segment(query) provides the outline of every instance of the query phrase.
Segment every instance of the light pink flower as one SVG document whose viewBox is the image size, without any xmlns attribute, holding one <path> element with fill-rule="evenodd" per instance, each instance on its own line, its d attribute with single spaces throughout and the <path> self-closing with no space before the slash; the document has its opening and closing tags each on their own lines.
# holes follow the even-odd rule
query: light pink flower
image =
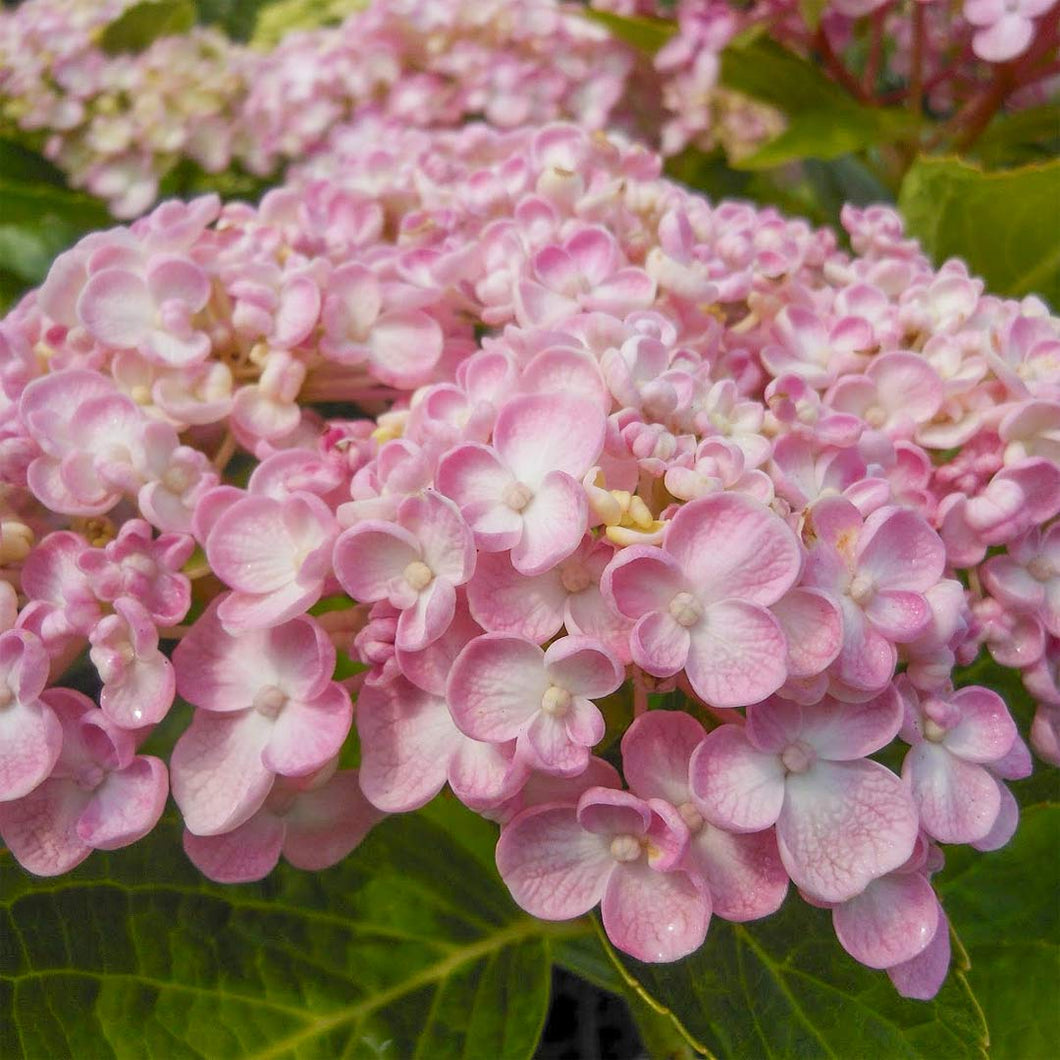
<svg viewBox="0 0 1060 1060">
<path fill-rule="evenodd" d="M 597 406 L 585 399 L 555 394 L 514 397 L 499 411 L 491 447 L 470 443 L 453 448 L 438 465 L 437 488 L 455 501 L 475 535 L 476 544 L 484 551 L 511 551 L 512 565 L 522 574 L 542 574 L 575 551 L 587 528 L 588 505 L 580 479 L 596 462 L 604 444 L 605 420 Z"/>
<path fill-rule="evenodd" d="M 62 741 L 62 729 L 52 710 L 41 697 L 48 680 L 49 658 L 39 640 L 31 633 L 20 630 L 0 631 L 0 803 L 20 798 L 28 794 L 50 774 L 59 755 Z"/>
<path fill-rule="evenodd" d="M 563 775 L 579 774 L 586 767 L 590 749 L 604 737 L 605 720 L 591 700 L 605 697 L 619 688 L 624 676 L 620 663 L 592 638 L 569 636 L 557 640 L 545 651 L 526 638 L 495 632 L 474 638 L 454 661 L 447 685 L 447 696 L 455 723 L 472 738 L 498 744 L 515 739 L 517 754 L 531 767 Z"/>
<path fill-rule="evenodd" d="M 188 830 L 184 831 L 183 846 L 188 856 L 207 877 L 221 883 L 240 883 L 262 879 L 274 869 L 281 855 L 297 868 L 313 872 L 326 868 L 345 858 L 384 815 L 367 801 L 361 791 L 356 770 L 333 772 L 333 768 L 324 767 L 323 776 L 300 779 L 278 778 L 262 806 L 251 818 L 230 832 L 218 835 L 199 836 Z"/>
<path fill-rule="evenodd" d="M 113 602 L 114 613 L 103 617 L 90 634 L 89 656 L 103 683 L 99 703 L 109 719 L 123 728 L 136 729 L 159 722 L 168 712 L 173 702 L 175 690 L 175 677 L 171 662 L 158 648 L 158 631 L 148 611 L 135 598 L 124 596 Z"/>
<path fill-rule="evenodd" d="M 105 347 L 116 350 L 134 348 L 150 360 L 179 367 L 200 362 L 208 356 L 211 348 L 209 336 L 196 326 L 195 317 L 209 302 L 211 288 L 208 273 L 190 259 L 176 256 L 161 256 L 150 261 L 142 271 L 124 267 L 103 268 L 90 276 L 77 301 L 77 315 L 93 337 Z"/>
<path fill-rule="evenodd" d="M 681 712 L 654 710 L 637 717 L 622 738 L 622 766 L 631 791 L 644 800 L 665 800 L 674 806 L 690 831 L 688 851 L 681 866 L 684 870 L 703 879 L 710 894 L 714 913 L 731 921 L 746 921 L 769 915 L 779 909 L 787 892 L 788 878 L 780 859 L 773 829 L 750 833 L 728 832 L 706 821 L 695 804 L 689 781 L 689 762 L 705 735 L 703 727 L 690 715 Z"/>
<path fill-rule="evenodd" d="M 347 691 L 332 681 L 336 649 L 315 620 L 302 616 L 265 630 L 243 631 L 237 638 L 227 633 L 220 620 L 223 598 L 211 605 L 173 652 L 179 693 L 200 709 L 174 749 L 172 758 L 173 792 L 189 830 L 202 836 L 231 832 L 258 810 L 271 788 L 275 775 L 300 777 L 313 773 L 337 754 L 351 726 L 352 709 Z"/>
<path fill-rule="evenodd" d="M 531 914 L 545 920 L 565 920 L 581 916 L 600 902 L 604 928 L 616 947 L 644 962 L 672 961 L 696 951 L 704 940 L 711 913 L 710 897 L 697 878 L 678 869 L 688 847 L 688 831 L 679 814 L 664 800 L 645 801 L 627 792 L 598 787 L 586 790 L 576 806 L 547 804 L 526 809 L 505 825 L 496 849 L 497 868 L 517 903 Z"/>
<path fill-rule="evenodd" d="M 1016 727 L 1001 697 L 989 689 L 973 686 L 947 694 L 934 694 L 922 698 L 906 685 L 904 693 L 906 715 L 901 737 L 912 745 L 901 770 L 919 810 L 922 829 L 935 840 L 946 843 L 969 843 L 984 839 L 993 828 L 1001 810 L 1001 787 L 987 766 L 1005 758 L 1017 737 Z"/>
<path fill-rule="evenodd" d="M 1046 13 L 1053 5 L 1056 0 L 965 0 L 963 10 L 964 17 L 974 26 L 979 27 L 972 40 L 972 47 L 976 55 L 988 62 L 997 63 L 1009 61 L 1024 53 L 1034 38 L 1034 19 Z"/>
<path fill-rule="evenodd" d="M 902 705 L 891 688 L 883 695 L 860 705 L 826 700 L 816 706 L 802 707 L 776 699 L 747 708 L 747 726 L 724 725 L 708 734 L 693 756 L 690 777 L 696 805 L 706 819 L 727 830 L 754 833 L 775 824 L 781 860 L 795 884 L 823 902 L 842 902 L 861 892 L 871 881 L 901 866 L 912 853 L 918 827 L 917 809 L 904 783 L 883 766 L 864 757 L 890 743 L 900 727 Z"/>
<path fill-rule="evenodd" d="M 32 873 L 51 877 L 68 871 L 85 859 L 93 849 L 113 850 L 129 845 L 147 834 L 162 816 L 167 794 L 167 770 L 158 758 L 136 755 L 135 735 L 115 725 L 82 694 L 68 689 L 53 689 L 43 693 L 46 704 L 61 726 L 62 751 L 49 778 L 20 800 L 0 803 L 0 836 L 19 862 Z"/>
<path fill-rule="evenodd" d="M 663 547 L 633 546 L 619 552 L 603 574 L 602 590 L 621 614 L 636 621 L 630 638 L 634 662 L 653 675 L 666 678 L 684 669 L 696 694 L 714 706 L 735 707 L 759 701 L 778 689 L 786 677 L 787 644 L 781 626 L 768 610 L 797 580 L 801 564 L 800 548 L 794 534 L 778 516 L 758 501 L 733 493 L 719 493 L 691 502 L 680 508 L 670 524 Z"/>
<path fill-rule="evenodd" d="M 372 685 L 363 689 L 358 698 L 356 720 L 362 748 L 360 775 L 362 790 L 371 803 L 385 812 L 402 812 L 417 809 L 431 800 L 448 782 L 460 801 L 478 810 L 503 804 L 520 790 L 529 770 L 514 756 L 514 742 L 501 745 L 474 740 L 457 729 L 445 698 L 421 690 L 401 678 L 385 686 Z"/>
<path fill-rule="evenodd" d="M 398 507 L 395 522 L 368 520 L 357 523 L 338 537 L 334 550 L 334 571 L 343 588 L 360 603 L 387 599 L 400 613 L 395 646 L 410 652 L 421 651 L 443 634 L 453 618 L 456 606 L 456 588 L 467 582 L 475 568 L 475 550 L 472 535 L 455 504 L 432 489 L 405 499 Z"/>
<path fill-rule="evenodd" d="M 297 492 L 282 500 L 249 494 L 226 508 L 214 521 L 204 544 L 211 569 L 235 591 L 223 601 L 219 614 L 227 629 L 235 631 L 257 629 L 279 624 L 307 610 L 319 599 L 331 570 L 331 554 L 338 527 L 334 516 L 324 501 L 310 493 Z"/>
<path fill-rule="evenodd" d="M 1055 522 L 1048 529 L 1032 528 L 1008 545 L 1007 554 L 992 557 L 983 565 L 981 575 L 984 585 L 995 598 L 1015 610 L 1033 613 L 1039 617 L 1048 632 L 1054 636 L 1060 636 L 1060 522 Z"/>
<path fill-rule="evenodd" d="M 924 594 L 941 579 L 945 560 L 944 544 L 918 513 L 892 505 L 878 510 L 864 520 L 855 507 L 843 498 L 825 498 L 811 508 L 808 532 L 811 539 L 803 584 L 823 591 L 838 601 L 843 612 L 844 644 L 834 666 L 834 675 L 841 684 L 861 693 L 881 690 L 892 677 L 897 659 L 895 644 L 913 640 L 931 624 L 933 614 Z"/>
</svg>

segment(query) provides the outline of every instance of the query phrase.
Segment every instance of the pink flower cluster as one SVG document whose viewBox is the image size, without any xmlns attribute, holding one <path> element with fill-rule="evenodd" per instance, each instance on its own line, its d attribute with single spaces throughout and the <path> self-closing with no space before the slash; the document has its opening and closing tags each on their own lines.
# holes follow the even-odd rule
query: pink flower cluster
<svg viewBox="0 0 1060 1060">
<path fill-rule="evenodd" d="M 366 122 L 341 154 L 317 161 L 259 205 L 167 202 L 133 225 L 87 236 L 0 325 L 0 836 L 28 870 L 49 875 L 145 834 L 159 818 L 168 770 L 139 747 L 179 695 L 194 710 L 169 759 L 168 784 L 185 822 L 185 851 L 214 880 L 259 879 L 282 857 L 310 869 L 341 859 L 383 814 L 416 810 L 444 789 L 501 825 L 496 864 L 518 903 L 542 919 L 574 918 L 598 905 L 614 945 L 644 961 L 676 960 L 702 944 L 712 915 L 741 922 L 775 912 L 792 882 L 806 900 L 831 909 L 838 940 L 858 961 L 887 971 L 903 995 L 931 997 L 950 962 L 946 920 L 930 883 L 947 843 L 999 848 L 1013 834 L 1019 814 L 1004 781 L 1028 774 L 1032 759 L 1002 699 L 986 687 L 953 687 L 954 669 L 986 650 L 1022 673 L 1041 706 L 1031 739 L 1042 758 L 1060 762 L 1060 324 L 1038 299 L 995 299 L 954 259 L 933 270 L 888 208 L 843 211 L 852 255 L 828 232 L 740 202 L 711 203 L 659 177 L 660 160 L 644 148 L 565 124 L 504 132 L 483 125 L 373 137 Z M 66 686 L 87 677 L 100 691 L 97 704 Z"/>
<path fill-rule="evenodd" d="M 160 180 L 182 157 L 193 160 L 210 173 L 228 168 L 236 149 L 238 103 L 245 96 L 247 71 L 253 56 L 213 28 L 196 27 L 184 34 L 160 37 L 139 54 L 107 54 L 99 44 L 100 34 L 138 0 L 30 0 L 0 13 L 0 114 L 39 142 L 44 154 L 68 175 L 71 184 L 106 200 L 114 216 L 136 217 L 157 200 Z"/>
</svg>

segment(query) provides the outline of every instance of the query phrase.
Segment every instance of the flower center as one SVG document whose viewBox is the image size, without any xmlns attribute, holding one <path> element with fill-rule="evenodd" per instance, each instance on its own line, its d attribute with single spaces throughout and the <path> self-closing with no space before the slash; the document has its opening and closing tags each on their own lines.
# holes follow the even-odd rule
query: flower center
<svg viewBox="0 0 1060 1060">
<path fill-rule="evenodd" d="M 6 682 L 0 680 L 0 710 L 10 706 L 15 702 L 15 698 L 14 693 Z"/>
<path fill-rule="evenodd" d="M 582 563 L 572 562 L 562 566 L 560 575 L 563 588 L 569 593 L 573 594 L 581 592 L 588 588 L 592 580 Z"/>
<path fill-rule="evenodd" d="M 781 761 L 789 773 L 799 774 L 804 773 L 813 765 L 816 758 L 815 751 L 801 740 L 786 747 L 781 756 Z"/>
<path fill-rule="evenodd" d="M 879 406 L 873 406 L 865 411 L 864 416 L 865 421 L 873 428 L 880 428 L 885 424 L 887 417 L 886 412 Z"/>
<path fill-rule="evenodd" d="M 701 604 L 691 593 L 681 591 L 672 598 L 668 608 L 669 613 L 677 623 L 683 627 L 691 627 L 699 621 L 703 613 Z"/>
<path fill-rule="evenodd" d="M 704 819 L 696 807 L 693 802 L 689 801 L 682 804 L 678 807 L 678 812 L 688 828 L 690 833 L 694 835 L 700 831 L 704 824 Z"/>
<path fill-rule="evenodd" d="M 631 834 L 616 835 L 612 840 L 610 846 L 610 854 L 617 862 L 630 862 L 640 858 L 643 849 L 640 839 Z"/>
<path fill-rule="evenodd" d="M 556 685 L 551 685 L 542 696 L 541 709 L 546 713 L 555 717 L 561 717 L 569 711 L 572 701 L 572 697 L 569 691 Z"/>
<path fill-rule="evenodd" d="M 860 573 L 852 581 L 848 590 L 848 595 L 858 604 L 863 606 L 869 603 L 875 595 L 876 587 L 871 577 Z"/>
<path fill-rule="evenodd" d="M 268 685 L 258 691 L 252 705 L 259 713 L 268 718 L 274 718 L 278 716 L 287 702 L 288 697 L 280 688 L 274 685 Z"/>
<path fill-rule="evenodd" d="M 1054 566 L 1046 556 L 1037 556 L 1027 564 L 1027 569 L 1031 576 L 1040 582 L 1045 582 L 1051 580 L 1057 573 Z"/>
<path fill-rule="evenodd" d="M 503 499 L 504 504 L 514 511 L 519 512 L 526 508 L 532 498 L 533 494 L 528 486 L 520 482 L 514 482 L 509 485 L 504 492 Z"/>
<path fill-rule="evenodd" d="M 104 769 L 98 765 L 93 764 L 86 766 L 78 772 L 74 779 L 77 786 L 85 791 L 94 791 L 102 782 L 105 778 L 106 774 Z"/>
<path fill-rule="evenodd" d="M 419 592 L 426 588 L 431 582 L 434 576 L 430 568 L 421 561 L 413 561 L 406 566 L 403 573 L 404 578 L 408 584 L 414 591 Z"/>
<path fill-rule="evenodd" d="M 931 718 L 925 718 L 923 724 L 923 735 L 926 740 L 937 743 L 942 741 L 946 734 L 946 729 Z"/>
</svg>

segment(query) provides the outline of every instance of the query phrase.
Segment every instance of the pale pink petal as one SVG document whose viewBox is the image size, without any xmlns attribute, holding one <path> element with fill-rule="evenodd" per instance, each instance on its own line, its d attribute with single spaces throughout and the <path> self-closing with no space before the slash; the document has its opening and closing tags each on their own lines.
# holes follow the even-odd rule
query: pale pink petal
<svg viewBox="0 0 1060 1060">
<path fill-rule="evenodd" d="M 563 586 L 560 571 L 554 568 L 536 576 L 522 575 L 513 568 L 507 553 L 482 553 L 478 556 L 474 575 L 467 586 L 468 603 L 471 613 L 479 624 L 491 632 L 507 632 L 520 635 L 539 643 L 545 642 L 557 633 L 563 624 L 564 606 L 568 595 Z"/>
<path fill-rule="evenodd" d="M 386 385 L 409 389 L 426 381 L 442 353 L 444 336 L 439 323 L 421 310 L 385 313 L 373 324 L 369 339 L 369 348 L 373 374 Z"/>
<path fill-rule="evenodd" d="M 810 677 L 822 672 L 838 655 L 842 645 L 842 613 L 837 603 L 825 593 L 817 589 L 797 588 L 790 591 L 770 608 L 784 632 L 788 647 L 787 664 L 788 676 L 798 678 Z"/>
<path fill-rule="evenodd" d="M 188 857 L 205 876 L 218 883 L 245 883 L 262 879 L 269 874 L 278 862 L 284 837 L 285 827 L 281 819 L 264 807 L 246 822 L 233 830 L 220 835 L 198 836 L 186 829 L 183 836 L 183 848 Z"/>
<path fill-rule="evenodd" d="M 787 642 L 779 623 L 768 610 L 734 598 L 711 605 L 701 621 L 690 629 L 691 641 L 685 668 L 690 682 L 697 695 L 714 707 L 739 707 L 758 702 L 775 692 L 786 680 Z"/>
<path fill-rule="evenodd" d="M 944 746 L 928 741 L 923 741 L 910 749 L 904 761 L 902 773 L 910 788 L 921 818 L 921 827 L 933 838 L 942 843 L 970 843 L 984 838 L 994 826 L 1002 806 L 998 783 L 984 767 L 966 762 L 950 753 Z"/>
<path fill-rule="evenodd" d="M 589 747 L 572 741 L 566 719 L 554 716 L 544 711 L 539 711 L 530 721 L 518 743 L 519 751 L 526 759 L 531 768 L 552 772 L 562 776 L 574 776 L 584 771 L 589 758 Z"/>
<path fill-rule="evenodd" d="M 561 471 L 579 481 L 597 462 L 603 447 L 606 425 L 605 417 L 596 403 L 579 396 L 556 393 L 517 396 L 509 400 L 500 410 L 494 429 L 494 444 L 501 457 L 518 480 L 536 490 L 549 472 Z"/>
<path fill-rule="evenodd" d="M 801 569 L 801 550 L 793 531 L 766 505 L 749 497 L 733 493 L 718 493 L 689 502 L 680 508 L 671 523 L 666 537 L 665 549 L 674 557 L 688 581 L 710 601 L 736 598 L 766 606 L 776 602 L 792 587 Z"/>
<path fill-rule="evenodd" d="M 703 877 L 711 897 L 714 914 L 731 921 L 742 922 L 767 916 L 779 909 L 787 893 L 788 876 L 780 859 L 774 831 L 770 829 L 753 833 L 735 834 L 705 823 L 692 836 L 688 847 L 687 868 Z"/>
<path fill-rule="evenodd" d="M 705 939 L 711 913 L 710 895 L 692 877 L 682 871 L 656 872 L 643 860 L 617 865 L 607 882 L 601 909 L 603 924 L 609 938 L 616 947 L 641 961 L 656 962 L 677 960 L 697 950 Z"/>
<path fill-rule="evenodd" d="M 77 823 L 78 838 L 95 849 L 114 850 L 129 845 L 146 835 L 157 824 L 165 807 L 169 787 L 166 767 L 161 760 L 150 756 L 137 756 L 126 768 L 109 774 L 95 791 Z"/>
<path fill-rule="evenodd" d="M 676 594 L 687 590 L 688 586 L 676 562 L 665 552 L 651 546 L 634 545 L 618 551 L 605 569 L 601 577 L 601 590 L 606 599 L 612 603 L 620 613 L 635 620 L 650 611 L 666 611 Z"/>
<path fill-rule="evenodd" d="M 887 972 L 898 993 L 904 997 L 920 1000 L 929 1000 L 937 994 L 948 972 L 951 954 L 949 924 L 940 906 L 936 931 L 929 945 L 912 959 L 888 968 Z"/>
<path fill-rule="evenodd" d="M 359 695 L 355 718 L 362 748 L 360 783 L 365 796 L 378 808 L 387 812 L 403 812 L 419 808 L 436 795 L 445 784 L 450 760 L 465 739 L 454 725 L 445 701 L 399 680 L 389 687 L 367 686 Z"/>
<path fill-rule="evenodd" d="M 283 505 L 279 501 L 263 496 L 246 496 L 221 514 L 214 523 L 206 543 L 207 556 L 212 569 L 232 587 L 251 594 L 263 594 L 285 587 L 295 575 L 295 560 L 283 514 Z"/>
<path fill-rule="evenodd" d="M 941 539 L 930 527 L 921 515 L 909 509 L 889 507 L 869 515 L 858 540 L 856 558 L 858 574 L 870 576 L 879 589 L 924 591 L 935 585 L 942 577 L 945 564 L 945 547 Z"/>
<path fill-rule="evenodd" d="M 889 681 L 893 675 L 897 659 L 897 651 L 894 645 L 877 631 L 868 621 L 860 607 L 850 597 L 842 596 L 839 601 L 844 616 L 844 643 L 833 669 L 842 681 L 854 688 L 873 692 L 882 689 Z"/>
<path fill-rule="evenodd" d="M 630 634 L 630 647 L 633 661 L 645 671 L 657 677 L 669 677 L 679 672 L 688 661 L 691 643 L 691 637 L 688 629 L 677 622 L 668 612 L 656 611 L 644 615 L 636 624 Z"/>
<path fill-rule="evenodd" d="M 1007 844 L 1015 833 L 1019 823 L 1020 813 L 1019 805 L 1007 786 L 997 781 L 1001 801 L 998 815 L 992 828 L 983 838 L 975 841 L 972 845 L 978 850 L 987 852 L 999 849 Z"/>
<path fill-rule="evenodd" d="M 522 513 L 523 533 L 511 552 L 511 561 L 516 570 L 523 574 L 532 575 L 543 573 L 571 555 L 579 545 L 586 531 L 588 519 L 588 503 L 582 484 L 562 471 L 552 471 L 547 474 L 531 500 Z"/>
<path fill-rule="evenodd" d="M 590 638 L 579 636 L 568 636 L 555 641 L 545 652 L 544 663 L 550 681 L 571 692 L 592 699 L 602 698 L 614 692 L 623 682 L 625 673 L 618 661 L 597 642 Z"/>
<path fill-rule="evenodd" d="M 227 631 L 235 635 L 280 624 L 304 614 L 321 596 L 321 583 L 304 585 L 293 581 L 279 589 L 261 594 L 235 591 L 225 596 L 218 607 L 218 615 Z"/>
<path fill-rule="evenodd" d="M 96 340 L 112 348 L 134 347 L 153 326 L 156 310 L 155 303 L 144 280 L 134 273 L 119 269 L 105 269 L 90 277 L 78 298 L 77 312 L 81 321 Z"/>
<path fill-rule="evenodd" d="M 762 753 L 752 746 L 742 728 L 732 725 L 722 725 L 707 735 L 694 753 L 690 763 L 690 784 L 696 806 L 707 820 L 719 827 L 738 832 L 757 832 L 774 825 L 785 801 L 785 769 L 777 755 Z"/>
<path fill-rule="evenodd" d="M 0 836 L 11 853 L 25 869 L 39 876 L 57 876 L 69 871 L 86 858 L 92 849 L 76 835 L 77 821 L 92 794 L 68 780 L 50 777 L 24 797 L 13 802 L 0 802 Z"/>
<path fill-rule="evenodd" d="M 693 753 L 705 735 L 702 725 L 688 714 L 678 711 L 653 710 L 636 718 L 623 736 L 621 744 L 623 770 L 631 791 L 642 799 L 659 798 L 680 806 L 689 801 L 691 794 L 689 783 L 689 764 Z"/>
<path fill-rule="evenodd" d="M 0 709 L 0 803 L 21 798 L 29 793 L 48 777 L 59 756 L 63 740 L 62 729 L 52 710 L 38 699 L 24 703 L 16 702 Z"/>
<path fill-rule="evenodd" d="M 286 776 L 304 776 L 317 770 L 338 753 L 350 729 L 353 713 L 348 693 L 339 685 L 331 684 L 322 695 L 308 702 L 291 701 L 282 708 L 274 723 L 267 743 L 261 753 L 263 764 L 272 772 Z"/>
<path fill-rule="evenodd" d="M 864 607 L 864 613 L 875 629 L 886 638 L 897 643 L 906 643 L 914 640 L 925 631 L 932 621 L 933 613 L 926 599 L 921 593 L 898 590 L 885 590 L 876 593 Z"/>
<path fill-rule="evenodd" d="M 918 873 L 893 873 L 869 883 L 864 892 L 833 908 L 833 923 L 838 939 L 846 951 L 857 960 L 871 968 L 884 969 L 909 960 L 925 950 L 935 936 L 939 919 L 938 901 L 928 880 Z"/>
<path fill-rule="evenodd" d="M 447 695 L 454 720 L 461 731 L 475 739 L 497 741 L 513 739 L 541 709 L 542 699 L 549 686 L 544 667 L 544 652 L 532 642 L 507 634 L 486 634 L 470 642 L 455 660 L 447 686 Z"/>
<path fill-rule="evenodd" d="M 1017 737 L 1016 726 L 1004 702 L 998 694 L 986 688 L 973 686 L 960 689 L 950 697 L 950 702 L 960 710 L 960 721 L 944 735 L 943 744 L 949 752 L 969 762 L 992 763 L 1000 759 L 1009 751 Z"/>
<path fill-rule="evenodd" d="M 271 733 L 271 723 L 253 710 L 234 714 L 218 714 L 200 710 L 174 748 L 170 764 L 172 792 L 188 828 L 196 834 L 209 835 L 230 831 L 251 817 L 262 804 L 273 782 L 273 773 L 262 763 L 262 754 Z"/>
<path fill-rule="evenodd" d="M 778 847 L 785 867 L 796 885 L 823 901 L 842 902 L 861 892 L 869 882 L 901 866 L 911 855 L 918 831 L 917 809 L 901 780 L 879 763 L 867 760 L 833 762 L 818 760 L 806 773 L 788 775 L 783 808 L 777 822 Z"/>
<path fill-rule="evenodd" d="M 436 577 L 426 589 L 420 592 L 413 606 L 402 611 L 398 623 L 395 644 L 404 651 L 415 652 L 423 650 L 441 636 L 447 629 L 455 613 L 456 605 L 456 591 L 449 581 Z"/>
<path fill-rule="evenodd" d="M 513 744 L 493 744 L 474 740 L 461 734 L 461 739 L 449 762 L 448 779 L 454 794 L 466 805 L 478 811 L 494 807 L 514 797 L 522 786 L 528 774 L 528 767 L 515 756 Z"/>
<path fill-rule="evenodd" d="M 565 920 L 583 915 L 599 902 L 615 863 L 609 853 L 610 838 L 587 831 L 579 824 L 573 806 L 545 806 L 531 808 L 517 815 L 503 830 L 496 849 L 496 865 L 516 902 L 532 915 L 544 920 Z"/>
<path fill-rule="evenodd" d="M 357 771 L 339 771 L 320 787 L 300 793 L 284 817 L 286 832 L 283 841 L 283 855 L 293 866 L 308 871 L 319 871 L 339 862 L 358 846 L 370 830 L 384 815 L 368 802 L 360 788 Z"/>
<path fill-rule="evenodd" d="M 902 720 L 902 701 L 892 685 L 875 698 L 859 703 L 845 703 L 827 699 L 818 705 L 803 707 L 801 714 L 802 722 L 800 737 L 812 746 L 820 757 L 836 761 L 848 761 L 868 756 L 889 744 L 898 733 Z"/>
<path fill-rule="evenodd" d="M 587 789 L 578 801 L 577 815 L 580 825 L 593 833 L 612 837 L 621 835 L 646 836 L 653 821 L 651 807 L 643 800 L 629 792 L 602 787 Z"/>
</svg>

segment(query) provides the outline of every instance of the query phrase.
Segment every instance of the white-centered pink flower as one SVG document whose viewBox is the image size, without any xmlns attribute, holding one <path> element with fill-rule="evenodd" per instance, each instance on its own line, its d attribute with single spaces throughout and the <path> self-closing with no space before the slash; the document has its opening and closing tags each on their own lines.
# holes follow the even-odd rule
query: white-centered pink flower
<svg viewBox="0 0 1060 1060">
<path fill-rule="evenodd" d="M 709 892 L 714 914 L 733 921 L 746 921 L 769 915 L 778 909 L 786 896 L 789 878 L 779 858 L 775 834 L 772 829 L 751 833 L 731 833 L 708 822 L 697 808 L 690 785 L 689 764 L 706 732 L 694 718 L 684 712 L 655 710 L 637 717 L 623 736 L 621 745 L 623 769 L 631 791 L 644 800 L 665 800 L 675 807 L 689 830 L 689 847 L 681 868 L 702 878 Z"/>
<path fill-rule="evenodd" d="M 787 643 L 780 624 L 767 608 L 778 601 L 795 583 L 801 567 L 801 551 L 794 533 L 776 514 L 760 502 L 739 494 L 719 493 L 682 506 L 669 525 L 662 549 L 636 545 L 619 552 L 603 574 L 603 592 L 621 614 L 636 621 L 630 638 L 633 661 L 654 676 L 669 677 L 684 669 L 696 694 L 715 707 L 735 707 L 757 702 L 778 689 L 787 678 Z"/>
<path fill-rule="evenodd" d="M 249 494 L 227 506 L 211 525 L 204 547 L 212 570 L 234 590 L 223 602 L 219 614 L 227 629 L 239 631 L 275 626 L 305 611 L 320 598 L 326 580 L 331 574 L 331 553 L 339 527 L 332 511 L 319 497 L 299 491 L 282 500 Z"/>
<path fill-rule="evenodd" d="M 334 569 L 341 586 L 358 602 L 373 602 L 386 599 L 400 612 L 395 645 L 405 651 L 421 651 L 446 631 L 456 610 L 456 588 L 466 583 L 474 571 L 476 556 L 472 534 L 453 501 L 433 490 L 429 490 L 407 498 L 399 505 L 394 522 L 365 519 L 342 533 L 334 545 Z"/>
<path fill-rule="evenodd" d="M 112 850 L 126 846 L 145 836 L 159 820 L 165 806 L 168 787 L 166 765 L 156 757 L 136 755 L 136 736 L 112 723 L 85 695 L 69 689 L 52 689 L 44 693 L 45 703 L 60 725 L 62 750 L 49 777 L 21 799 L 0 803 L 0 837 L 23 866 L 39 876 L 54 876 L 71 870 L 95 849 Z"/>
<path fill-rule="evenodd" d="M 591 748 L 602 740 L 606 726 L 602 715 L 592 701 L 609 695 L 621 685 L 625 673 L 617 659 L 591 638 L 574 636 L 558 639 L 546 651 L 524 637 L 493 632 L 473 639 L 455 660 L 447 685 L 447 696 L 455 722 L 463 732 L 476 739 L 498 744 L 515 739 L 518 755 L 532 767 L 566 776 L 584 771 Z"/>
<path fill-rule="evenodd" d="M 1029 612 L 1036 615 L 1050 634 L 1060 637 L 1060 522 L 1054 522 L 1048 529 L 1034 528 L 1009 543 L 1006 554 L 994 556 L 986 561 L 982 569 L 983 584 L 994 597 L 1015 610 Z"/>
<path fill-rule="evenodd" d="M 581 479 L 596 462 L 603 447 L 606 424 L 599 407 L 587 399 L 555 393 L 514 397 L 500 409 L 494 429 L 492 446 L 469 443 L 453 448 L 439 463 L 436 479 L 438 489 L 456 502 L 482 551 L 511 551 L 512 565 L 522 574 L 537 574 L 549 569 L 574 552 L 588 527 L 588 505 Z"/>
<path fill-rule="evenodd" d="M 352 709 L 348 692 L 332 680 L 336 656 L 331 640 L 313 619 L 303 615 L 271 628 L 229 635 L 220 618 L 224 598 L 214 602 L 173 652 L 179 694 L 199 709 L 175 747 L 171 761 L 173 792 L 189 830 L 202 836 L 231 832 L 255 813 L 269 793 L 275 776 L 302 777 L 314 772 L 337 755 L 351 727 Z"/>
<path fill-rule="evenodd" d="M 699 879 L 679 869 L 688 847 L 688 831 L 679 813 L 664 800 L 644 800 L 626 792 L 595 786 L 584 793 L 576 806 L 547 804 L 526 809 L 505 825 L 496 849 L 497 868 L 517 903 L 533 915 L 545 920 L 567 920 L 583 915 L 600 902 L 604 929 L 616 947 L 644 962 L 674 961 L 695 951 L 704 941 L 711 913 L 710 897 Z"/>
<path fill-rule="evenodd" d="M 883 766 L 864 757 L 886 746 L 898 732 L 902 716 L 902 703 L 893 689 L 864 704 L 848 704 L 830 700 L 805 708 L 775 698 L 747 709 L 747 726 L 724 725 L 708 734 L 691 758 L 691 785 L 697 808 L 708 821 L 733 832 L 757 832 L 775 825 L 780 858 L 795 884 L 821 901 L 842 902 L 861 892 L 873 880 L 901 866 L 912 853 L 918 830 L 918 815 L 914 801 L 902 780 Z"/>
<path fill-rule="evenodd" d="M 1034 38 L 1035 26 L 1034 20 L 1048 11 L 1055 4 L 1055 0 L 964 0 L 963 15 L 977 30 L 972 39 L 972 48 L 978 57 L 992 63 L 1006 62 L 1024 54 Z"/>
</svg>

